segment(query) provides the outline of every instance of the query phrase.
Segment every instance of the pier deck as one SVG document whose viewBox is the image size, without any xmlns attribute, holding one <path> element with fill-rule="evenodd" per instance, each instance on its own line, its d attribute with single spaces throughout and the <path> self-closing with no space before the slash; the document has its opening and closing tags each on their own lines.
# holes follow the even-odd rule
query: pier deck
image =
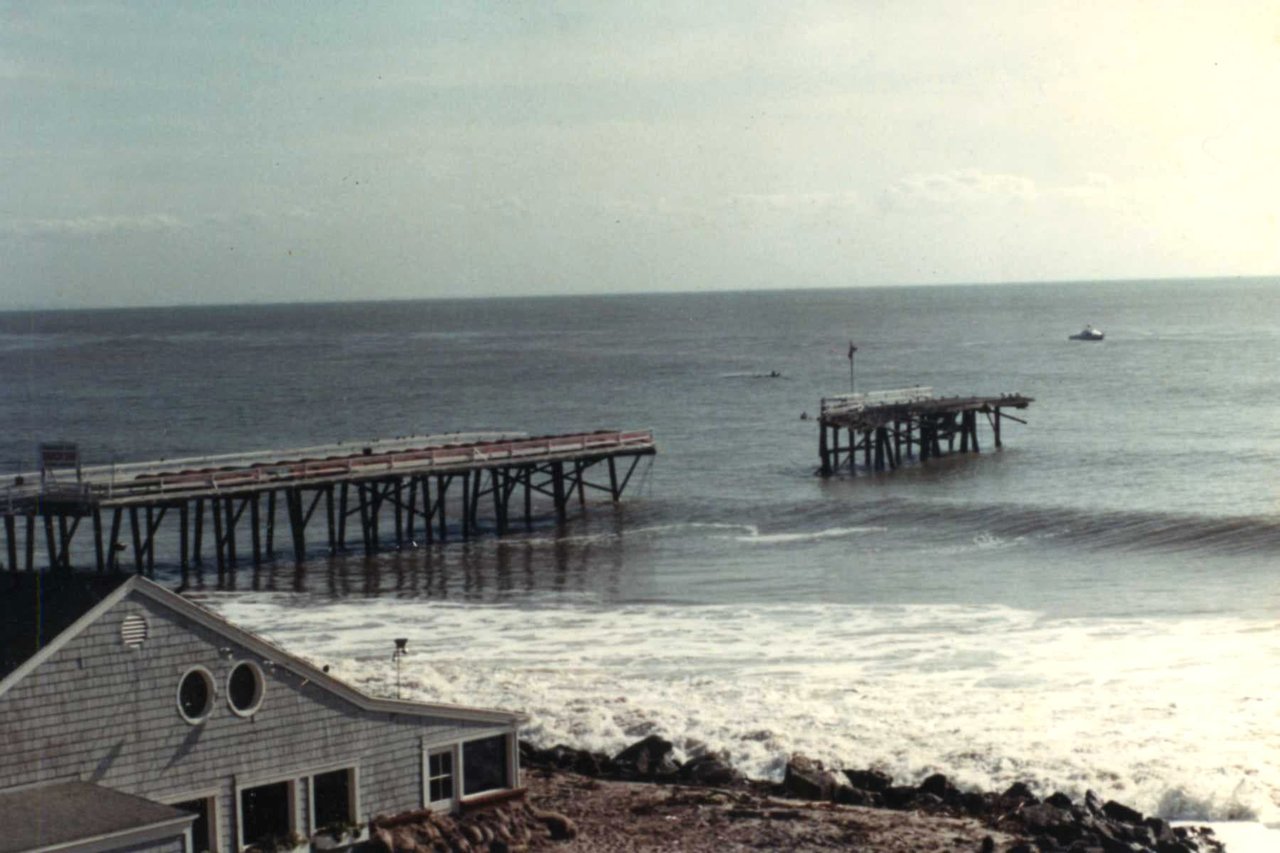
<svg viewBox="0 0 1280 853">
<path fill-rule="evenodd" d="M 1035 399 L 1016 393 L 988 396 L 936 397 L 930 387 L 913 388 L 823 397 L 819 418 L 819 473 L 828 477 L 843 468 L 856 473 L 859 454 L 866 470 L 895 470 L 907 459 L 918 457 L 922 462 L 956 450 L 957 440 L 960 452 L 979 453 L 978 415 L 985 415 L 992 431 L 994 447 L 1002 447 L 1001 422 L 1006 418 L 1021 423 L 1025 421 L 1008 413 L 1005 409 L 1026 409 Z M 841 432 L 848 437 L 841 445 Z"/>
<path fill-rule="evenodd" d="M 203 563 L 206 522 L 212 522 L 212 552 L 219 571 L 236 565 L 242 553 L 256 564 L 274 557 L 277 504 L 283 504 L 296 561 L 306 559 L 308 525 L 322 503 L 329 551 L 346 549 L 348 523 L 358 521 L 362 547 L 371 555 L 382 546 L 380 522 L 384 508 L 394 524 L 394 545 L 448 538 L 450 512 L 456 520 L 456 534 L 467 539 L 479 532 L 488 506 L 487 527 L 500 536 L 509 532 L 513 515 L 522 514 L 525 528 L 533 526 L 535 495 L 550 500 L 558 521 L 566 520 L 572 499 L 584 505 L 588 488 L 605 492 L 618 501 L 642 458 L 657 453 L 651 430 L 595 432 L 533 437 L 510 433 L 476 433 L 420 437 L 86 468 L 60 480 L 36 472 L 20 475 L 0 492 L 0 515 L 4 522 L 8 569 L 34 569 L 38 518 L 43 524 L 50 567 L 71 568 L 72 540 L 82 519 L 92 520 L 94 564 L 98 571 L 117 570 L 121 553 L 130 549 L 119 540 L 127 514 L 134 566 L 139 572 L 155 569 L 157 535 L 167 517 L 177 516 L 178 562 L 182 568 Z M 586 474 L 600 464 L 608 477 L 595 483 Z"/>
</svg>

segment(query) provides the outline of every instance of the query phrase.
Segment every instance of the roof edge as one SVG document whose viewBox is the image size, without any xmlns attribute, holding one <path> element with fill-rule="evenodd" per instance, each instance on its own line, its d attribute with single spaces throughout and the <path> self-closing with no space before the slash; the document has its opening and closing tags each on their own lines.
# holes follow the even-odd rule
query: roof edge
<svg viewBox="0 0 1280 853">
<path fill-rule="evenodd" d="M 180 817 L 172 818 L 142 826 L 130 827 L 112 832 L 107 832 L 85 838 L 81 838 L 32 849 L 29 853 L 95 853 L 117 849 L 121 842 L 132 844 L 141 844 L 170 837 L 177 834 L 185 833 L 198 817 L 194 813 Z"/>
<path fill-rule="evenodd" d="M 131 576 L 60 633 L 52 640 L 12 671 L 4 678 L 0 680 L 0 697 L 4 696 L 14 685 L 77 636 L 129 593 L 137 584 L 139 576 Z"/>
<path fill-rule="evenodd" d="M 335 678 L 309 662 L 172 591 L 137 575 L 126 586 L 161 605 L 176 611 L 213 631 L 224 634 L 273 662 L 302 675 L 309 681 L 368 711 L 422 716 L 453 717 L 472 722 L 518 724 L 529 721 L 525 713 L 438 703 L 429 703 L 376 697 Z"/>
</svg>

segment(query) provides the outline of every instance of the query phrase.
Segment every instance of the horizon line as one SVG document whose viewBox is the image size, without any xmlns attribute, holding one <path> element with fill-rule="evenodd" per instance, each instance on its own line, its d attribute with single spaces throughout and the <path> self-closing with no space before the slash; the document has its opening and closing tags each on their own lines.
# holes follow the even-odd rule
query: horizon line
<svg viewBox="0 0 1280 853">
<path fill-rule="evenodd" d="M 915 282 L 877 282 L 847 285 L 780 287 L 755 287 L 581 292 L 552 292 L 544 293 L 411 296 L 310 300 L 285 300 L 222 302 L 189 302 L 85 305 L 76 307 L 31 305 L 0 309 L 0 315 L 8 314 L 191 309 L 256 307 L 319 306 L 393 303 L 540 299 L 611 298 L 655 296 L 801 292 L 820 292 L 895 288 L 910 289 L 968 287 L 1008 287 L 1057 285 L 1186 283 L 1224 281 L 1280 279 L 1280 273 L 1124 278 L 1089 278 L 993 281 Z"/>
</svg>

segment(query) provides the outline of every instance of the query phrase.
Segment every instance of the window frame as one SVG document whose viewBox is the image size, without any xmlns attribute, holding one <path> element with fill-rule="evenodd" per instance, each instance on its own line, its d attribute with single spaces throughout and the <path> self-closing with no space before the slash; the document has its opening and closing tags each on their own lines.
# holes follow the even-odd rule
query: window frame
<svg viewBox="0 0 1280 853">
<path fill-rule="evenodd" d="M 217 687 L 217 681 L 210 670 L 202 665 L 195 665 L 184 670 L 178 681 L 177 687 L 175 691 L 175 704 L 181 719 L 189 725 L 196 726 L 203 724 L 210 717 L 215 706 L 218 694 Z M 183 707 L 182 696 L 182 690 L 187 678 L 193 674 L 202 675 L 205 681 L 208 694 L 208 698 L 202 715 L 195 717 L 189 717 Z"/>
<path fill-rule="evenodd" d="M 233 810 L 234 824 L 233 831 L 236 842 L 235 851 L 244 850 L 247 845 L 244 835 L 243 793 L 247 790 L 284 783 L 287 787 L 288 834 L 301 833 L 301 825 L 298 812 L 298 785 L 301 777 L 300 773 L 289 776 L 281 777 L 256 778 L 243 781 L 236 779 L 233 788 Z"/>
<path fill-rule="evenodd" d="M 206 801 L 209 827 L 209 850 L 213 853 L 221 853 L 221 836 L 219 824 L 220 809 L 218 800 L 221 792 L 215 789 L 207 789 L 183 795 L 166 798 L 166 804 L 176 807 L 182 803 L 194 801 Z M 198 846 L 195 838 L 188 834 L 186 853 L 194 853 Z"/>
<path fill-rule="evenodd" d="M 464 803 L 469 800 L 483 798 L 498 791 L 512 790 L 516 785 L 516 771 L 518 756 L 516 751 L 514 734 L 508 730 L 463 740 L 458 744 L 459 760 L 456 771 L 459 802 Z M 465 748 L 468 744 L 502 737 L 504 744 L 505 779 L 501 787 L 489 788 L 469 794 L 465 793 Z"/>
<path fill-rule="evenodd" d="M 461 743 L 455 742 L 436 746 L 424 745 L 422 765 L 423 793 L 423 806 L 438 811 L 452 811 L 461 801 L 460 771 Z M 447 799 L 431 800 L 431 783 L 433 779 L 447 778 L 443 776 L 432 777 L 430 769 L 430 758 L 440 755 L 448 755 L 450 759 L 450 772 L 448 776 L 451 782 L 451 796 Z"/>
<path fill-rule="evenodd" d="M 516 734 L 507 728 L 499 731 L 489 731 L 477 736 L 459 740 L 443 742 L 431 742 L 426 738 L 422 738 L 420 777 L 422 807 L 439 811 L 455 811 L 471 801 L 485 799 L 497 792 L 514 790 L 519 787 L 519 755 Z M 504 738 L 506 772 L 503 786 L 469 794 L 463 794 L 466 782 L 463 751 L 466 744 L 498 737 Z M 430 801 L 430 756 L 448 752 L 453 764 L 453 797 L 449 800 Z"/>
<path fill-rule="evenodd" d="M 348 804 L 353 824 L 360 825 L 364 823 L 361 818 L 360 779 L 359 763 L 355 760 L 306 770 L 299 778 L 307 780 L 307 838 L 312 839 L 324 828 L 317 825 L 315 803 L 315 776 L 344 771 L 348 773 Z M 367 826 L 362 826 L 357 840 L 363 840 L 367 835 Z"/>
<path fill-rule="evenodd" d="M 224 684 L 227 706 L 237 716 L 243 718 L 249 718 L 255 715 L 262 707 L 266 692 L 266 678 L 261 666 L 251 660 L 243 659 L 234 662 L 228 671 Z M 247 667 L 255 675 L 256 693 L 254 701 L 250 707 L 243 710 L 237 707 L 232 696 L 231 681 L 236 673 L 243 667 Z"/>
</svg>

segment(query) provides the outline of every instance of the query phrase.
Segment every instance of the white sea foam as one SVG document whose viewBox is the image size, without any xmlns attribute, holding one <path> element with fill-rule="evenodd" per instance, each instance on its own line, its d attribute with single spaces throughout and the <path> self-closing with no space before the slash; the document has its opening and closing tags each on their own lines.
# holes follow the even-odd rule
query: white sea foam
<svg viewBox="0 0 1280 853">
<path fill-rule="evenodd" d="M 825 539 L 850 537 L 870 533 L 885 533 L 888 528 L 881 526 L 853 526 L 851 527 L 842 527 L 806 532 L 761 534 L 757 528 L 752 527 L 751 532 L 745 535 L 731 537 L 734 541 L 754 544 L 777 545 Z"/>
<path fill-rule="evenodd" d="M 675 606 L 657 605 L 513 607 L 385 598 L 324 600 L 269 594 L 211 595 L 204 599 L 229 618 L 313 660 L 330 664 L 336 674 L 374 693 L 393 693 L 396 685 L 389 653 L 393 636 L 411 638 L 401 677 L 406 698 L 522 709 L 532 716 L 525 736 L 545 745 L 564 742 L 610 753 L 653 731 L 668 735 L 681 749 L 720 748 L 750 775 L 777 778 L 793 750 L 845 767 L 880 766 L 904 781 L 941 770 L 963 785 L 995 789 L 1019 780 L 1079 797 L 1088 788 L 1165 817 L 1227 820 L 1280 818 L 1280 631 L 1274 624 L 1227 618 L 1195 620 L 1050 620 L 1028 611 L 999 607 L 809 605 Z"/>
<path fill-rule="evenodd" d="M 515 534 L 508 539 L 496 542 L 494 547 L 559 546 L 620 540 L 622 534 L 618 532 L 602 532 L 598 533 L 571 535 L 548 535 L 544 536 Z M 625 535 L 628 540 L 632 540 L 674 533 L 702 530 L 728 530 L 745 531 L 751 534 L 758 534 L 758 529 L 754 525 L 721 523 L 692 522 L 642 526 L 627 530 Z"/>
</svg>

